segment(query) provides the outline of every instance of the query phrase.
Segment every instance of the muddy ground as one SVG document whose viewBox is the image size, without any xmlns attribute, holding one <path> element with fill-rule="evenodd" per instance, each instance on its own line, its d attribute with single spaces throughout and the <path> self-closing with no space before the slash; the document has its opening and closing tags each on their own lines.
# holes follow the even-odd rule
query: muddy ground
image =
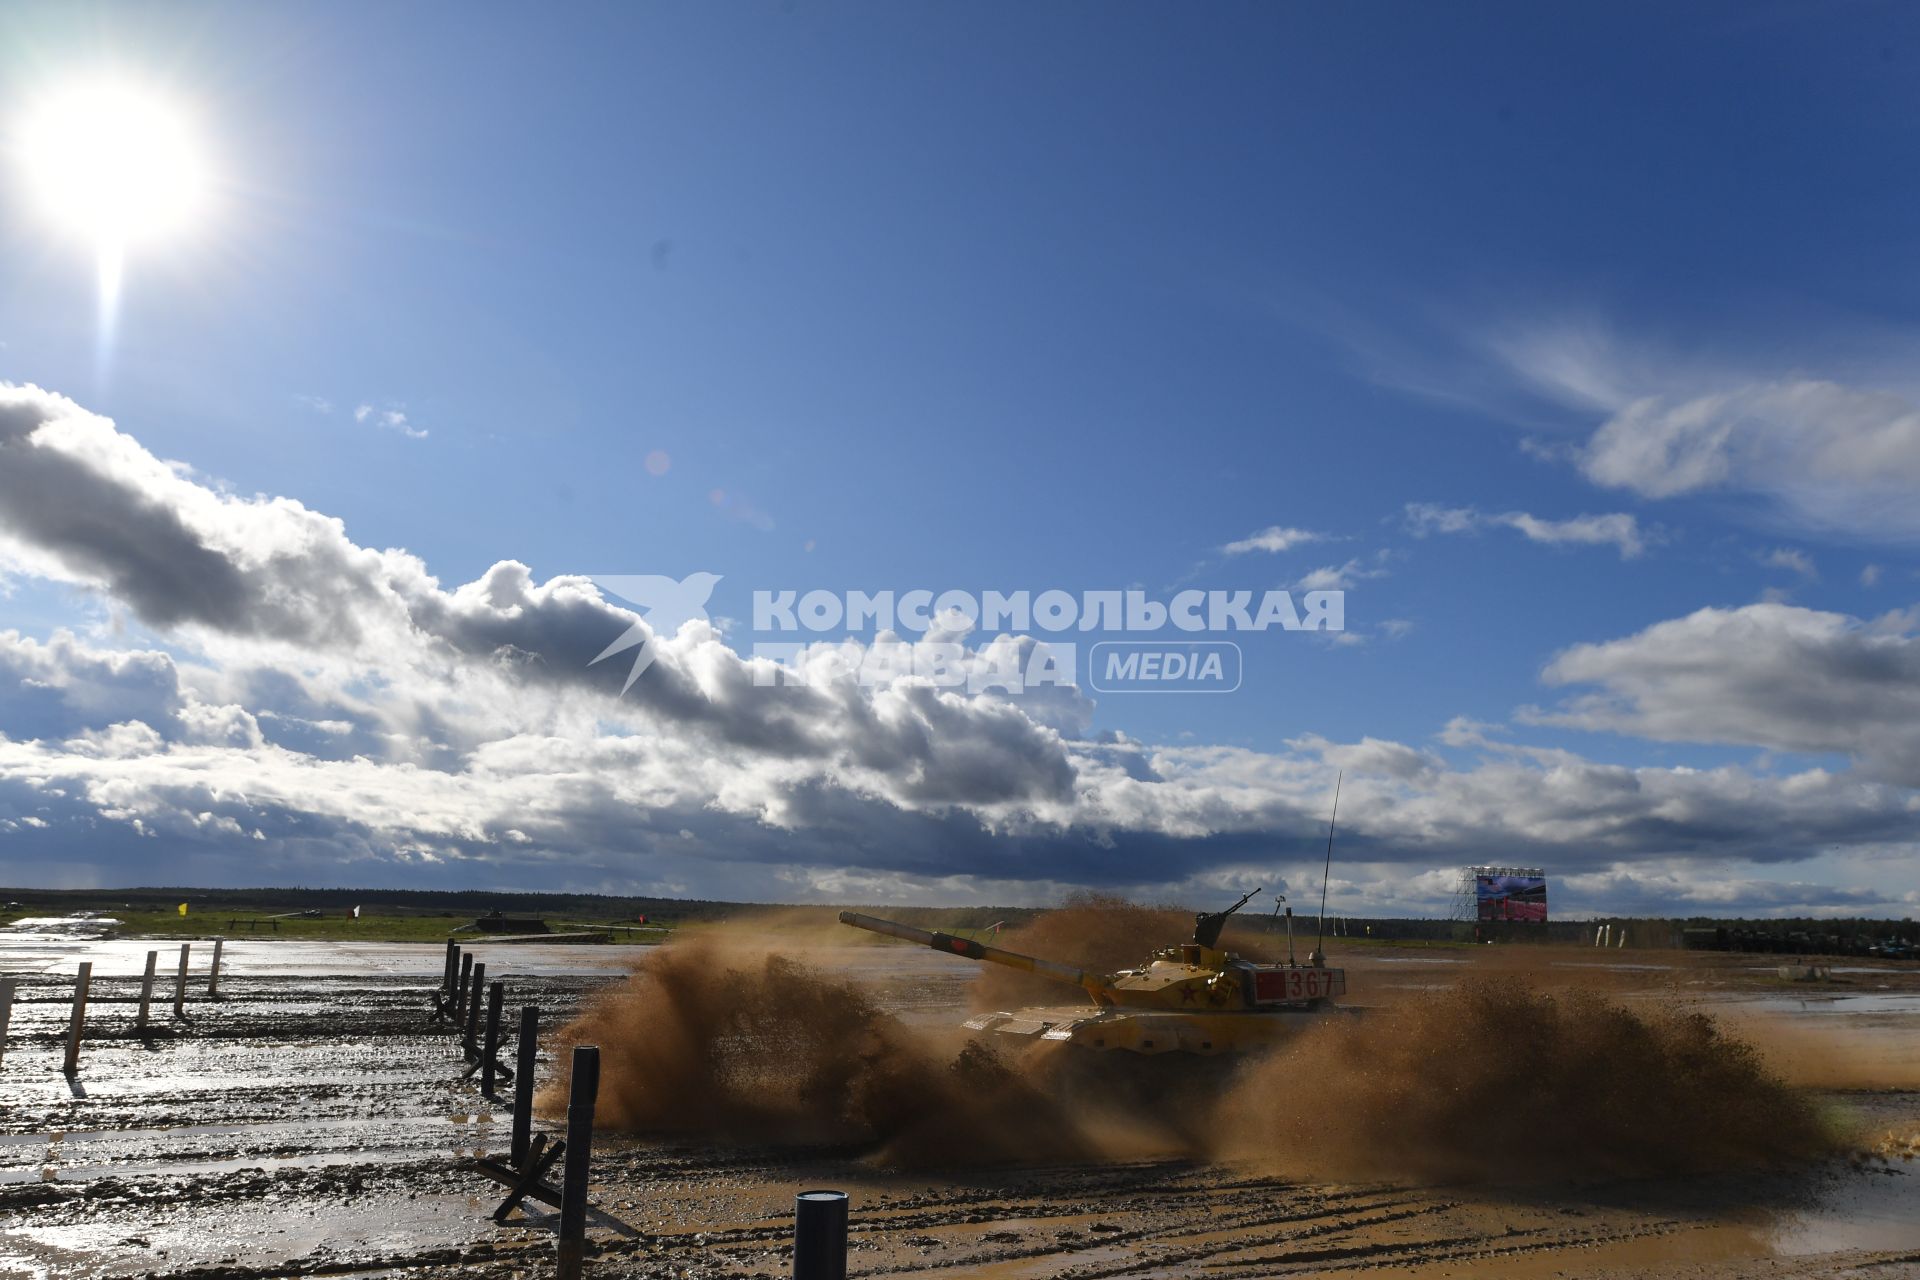
<svg viewBox="0 0 1920 1280">
<path fill-rule="evenodd" d="M 1016 1277 L 1351 1275 L 1549 1277 L 1920 1277 L 1920 1195 L 1912 1157 L 1920 1130 L 1920 974 L 1910 966 L 1842 963 L 1829 983 L 1785 984 L 1767 957 L 1542 952 L 1528 957 L 1354 947 L 1335 957 L 1349 967 L 1355 998 L 1413 999 L 1468 972 L 1504 973 L 1518 965 L 1636 995 L 1677 992 L 1756 1027 L 1783 1068 L 1821 1086 L 1824 1102 L 1849 1116 L 1861 1154 L 1782 1173 L 1458 1187 L 1336 1183 L 1172 1157 L 906 1172 L 878 1167 L 860 1149 L 600 1137 L 595 1162 L 594 1275 L 685 1277 L 786 1275 L 792 1194 L 823 1185 L 853 1194 L 851 1274 Z M 187 1021 L 173 1021 L 169 980 L 155 1006 L 159 1036 L 130 1036 L 145 943 L 0 937 L 0 967 L 24 976 L 0 1075 L 0 1273 L 27 1276 L 533 1276 L 550 1272 L 552 1221 L 539 1213 L 496 1228 L 488 1217 L 501 1192 L 465 1166 L 470 1156 L 506 1147 L 506 1109 L 479 1096 L 449 1035 L 428 1025 L 441 951 L 410 945 L 229 942 L 219 1001 L 204 997 L 205 948 L 197 946 Z M 909 947 L 811 947 L 812 964 L 871 983 L 881 1003 L 918 1027 L 963 1017 L 972 964 Z M 473 949 L 508 986 L 510 1010 L 534 1002 L 554 1029 L 643 953 L 633 948 L 479 945 Z M 59 1071 L 73 970 L 82 957 L 95 962 L 94 1006 L 80 1074 L 72 1085 Z"/>
</svg>

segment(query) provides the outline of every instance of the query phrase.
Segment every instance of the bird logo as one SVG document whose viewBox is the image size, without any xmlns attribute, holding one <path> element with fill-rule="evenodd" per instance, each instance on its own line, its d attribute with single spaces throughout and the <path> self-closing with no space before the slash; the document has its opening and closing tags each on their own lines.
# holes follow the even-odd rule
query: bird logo
<svg viewBox="0 0 1920 1280">
<path fill-rule="evenodd" d="M 656 656 L 656 640 L 663 635 L 673 636 L 688 620 L 709 621 L 705 606 L 721 575 L 698 571 L 679 581 L 664 575 L 595 575 L 590 579 L 603 590 L 642 610 L 645 621 L 637 620 L 587 664 L 591 666 L 625 649 L 639 645 L 620 695 L 624 696 Z"/>
</svg>

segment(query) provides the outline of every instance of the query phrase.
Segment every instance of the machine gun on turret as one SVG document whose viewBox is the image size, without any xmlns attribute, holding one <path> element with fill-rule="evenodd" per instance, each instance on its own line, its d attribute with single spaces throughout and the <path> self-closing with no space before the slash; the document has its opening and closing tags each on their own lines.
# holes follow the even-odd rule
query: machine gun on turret
<svg viewBox="0 0 1920 1280">
<path fill-rule="evenodd" d="M 1262 887 L 1257 887 L 1244 895 L 1234 904 L 1223 911 L 1212 913 L 1200 913 L 1196 915 L 1196 924 L 1192 941 L 1204 948 L 1215 948 L 1228 918 L 1247 904 L 1251 899 L 1262 891 Z"/>
</svg>

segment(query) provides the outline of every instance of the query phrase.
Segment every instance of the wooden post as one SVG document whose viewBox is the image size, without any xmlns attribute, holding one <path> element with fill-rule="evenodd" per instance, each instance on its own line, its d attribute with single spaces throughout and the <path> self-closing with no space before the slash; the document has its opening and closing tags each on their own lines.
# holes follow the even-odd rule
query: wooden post
<svg viewBox="0 0 1920 1280">
<path fill-rule="evenodd" d="M 209 998 L 217 998 L 219 978 L 224 939 L 215 939 L 207 991 Z"/>
<path fill-rule="evenodd" d="M 557 1274 L 560 1280 L 580 1280 L 584 1257 L 585 1232 L 592 1135 L 600 1067 L 598 1046 L 576 1046 L 573 1051 L 559 1229 Z"/>
<path fill-rule="evenodd" d="M 849 1199 L 846 1193 L 832 1190 L 813 1190 L 796 1195 L 793 1277 L 797 1280 L 845 1280 Z"/>
<path fill-rule="evenodd" d="M 185 1004 L 190 957 L 191 944 L 181 944 L 174 998 L 173 1013 L 176 1019 L 185 1017 Z"/>
<path fill-rule="evenodd" d="M 0 977 L 0 1061 L 4 1060 L 4 1053 L 17 979 L 11 976 Z"/>
<path fill-rule="evenodd" d="M 80 1047 L 92 967 L 92 962 L 81 962 L 77 973 L 70 1025 L 63 1068 L 63 1073 L 69 1076 L 77 1074 Z"/>
<path fill-rule="evenodd" d="M 481 1001 L 485 980 L 485 962 L 476 962 L 472 971 L 467 1012 L 465 1022 L 463 1043 L 469 1057 L 477 1055 Z"/>
<path fill-rule="evenodd" d="M 539 1009 L 528 1005 L 522 1011 L 516 1059 L 515 1092 L 510 1160 L 514 1168 L 525 1168 L 529 1155 L 537 1046 Z"/>
<path fill-rule="evenodd" d="M 492 1100 L 494 1096 L 497 1069 L 496 1055 L 500 1047 L 500 1029 L 504 996 L 504 982 L 497 980 L 489 984 L 485 1034 L 482 1052 L 481 1087 L 482 1095 Z"/>
<path fill-rule="evenodd" d="M 442 1008 L 448 1007 L 455 996 L 460 953 L 459 943 L 449 939 L 447 943 L 442 986 Z"/>
<path fill-rule="evenodd" d="M 143 1034 L 147 1031 L 151 1001 L 156 974 L 158 951 L 150 950 L 147 954 L 137 1020 L 137 1031 Z"/>
<path fill-rule="evenodd" d="M 460 960 L 460 968 L 457 983 L 453 993 L 451 1013 L 454 1027 L 458 1032 L 462 1018 L 462 1011 L 465 1006 L 473 960 L 472 955 L 463 951 Z"/>
</svg>

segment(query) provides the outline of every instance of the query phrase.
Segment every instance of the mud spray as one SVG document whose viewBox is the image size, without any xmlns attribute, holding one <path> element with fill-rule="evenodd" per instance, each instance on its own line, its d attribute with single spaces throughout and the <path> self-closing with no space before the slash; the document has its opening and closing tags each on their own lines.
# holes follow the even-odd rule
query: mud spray
<svg viewBox="0 0 1920 1280">
<path fill-rule="evenodd" d="M 1360 1017 L 1334 1019 L 1257 1061 L 1084 1054 L 1051 1046 L 1026 1054 L 902 1026 L 857 985 L 826 976 L 794 957 L 693 942 L 654 952 L 634 981 L 594 1003 L 562 1038 L 602 1046 L 601 1124 L 625 1132 L 706 1136 L 738 1142 L 857 1145 L 883 1165 L 928 1167 L 1163 1154 L 1251 1163 L 1296 1176 L 1434 1181 L 1671 1174 L 1813 1159 L 1835 1150 L 1836 1136 L 1808 1095 L 1769 1072 L 1757 1048 L 1701 1015 L 1664 1007 L 1625 1006 L 1594 990 L 1544 991 L 1522 980 L 1468 981 L 1427 998 Z M 1041 918 L 1005 944 L 1117 967 L 1137 962 L 1142 938 L 1180 936 L 1187 914 L 1091 900 Z M 1058 1004 L 1060 988 L 1009 986 L 999 969 L 985 968 L 974 1002 L 1001 1009 L 1033 998 Z M 564 1099 L 564 1081 L 544 1099 L 550 1109 Z"/>
<path fill-rule="evenodd" d="M 697 942 L 655 952 L 635 980 L 591 1005 L 562 1035 L 564 1044 L 594 1043 L 603 1049 L 598 1115 L 601 1126 L 638 1133 L 702 1134 L 751 1143 L 853 1144 L 876 1148 L 881 1162 L 903 1165 L 991 1163 L 1092 1154 L 1049 1095 L 983 1045 L 909 1031 L 854 984 L 828 978 L 796 959 Z M 542 1107 L 557 1114 L 565 1097 L 564 1080 L 542 1096 Z"/>
<path fill-rule="evenodd" d="M 1250 1066 L 1220 1109 L 1221 1154 L 1320 1175 L 1460 1180 L 1545 1176 L 1691 1173 L 1812 1159 L 1834 1150 L 1835 1136 L 1809 1096 L 1770 1073 L 1754 1045 L 1725 1033 L 1711 1017 L 1674 1008 L 1627 1007 L 1591 990 L 1543 992 L 1528 985 L 1472 979 L 1431 998 L 1308 1032 L 1283 1051 Z"/>
</svg>

